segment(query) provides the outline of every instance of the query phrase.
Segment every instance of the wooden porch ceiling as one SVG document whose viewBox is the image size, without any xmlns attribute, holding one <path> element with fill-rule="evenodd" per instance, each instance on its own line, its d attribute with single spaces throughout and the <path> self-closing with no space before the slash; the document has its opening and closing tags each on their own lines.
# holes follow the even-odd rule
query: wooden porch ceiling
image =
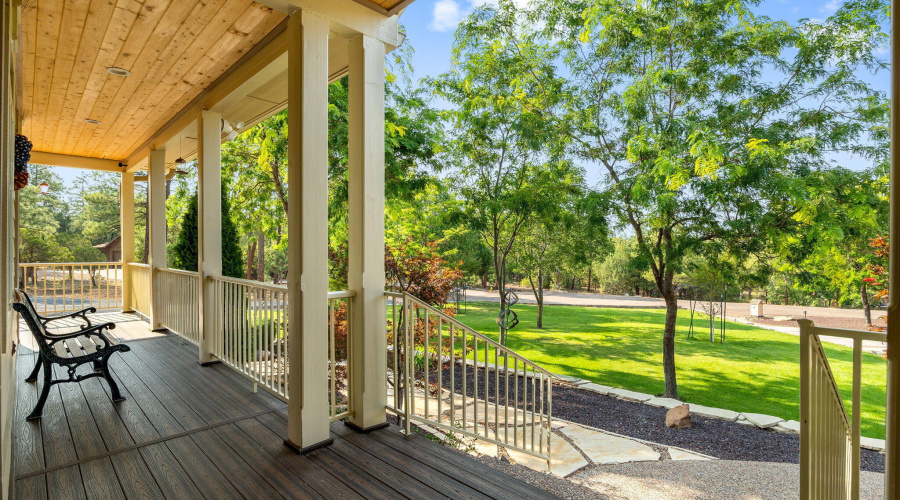
<svg viewBox="0 0 900 500">
<path fill-rule="evenodd" d="M 32 142 L 36 151 L 97 158 L 124 159 L 265 37 L 285 18 L 285 14 L 249 0 L 93 0 L 37 0 L 27 3 L 23 13 L 23 80 L 21 88 L 24 133 Z M 110 67 L 124 68 L 132 73 L 126 77 L 114 76 L 106 70 Z M 87 119 L 98 120 L 100 124 L 86 123 Z"/>
</svg>

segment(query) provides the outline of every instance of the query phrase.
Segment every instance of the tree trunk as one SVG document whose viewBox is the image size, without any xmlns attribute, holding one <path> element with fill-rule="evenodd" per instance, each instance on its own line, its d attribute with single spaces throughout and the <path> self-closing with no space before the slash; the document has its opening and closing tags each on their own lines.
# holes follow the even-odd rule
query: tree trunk
<svg viewBox="0 0 900 500">
<path fill-rule="evenodd" d="M 871 314 L 871 309 L 870 304 L 868 298 L 867 290 L 867 286 L 866 282 L 861 283 L 860 291 L 866 323 L 866 325 L 870 326 L 872 325 Z"/>
<path fill-rule="evenodd" d="M 591 266 L 590 265 L 588 269 L 587 284 L 587 292 L 590 293 L 591 291 L 592 270 Z"/>
<path fill-rule="evenodd" d="M 529 273 L 529 280 L 538 308 L 536 328 L 541 329 L 543 328 L 542 320 L 543 310 L 543 274 L 541 270 L 538 271 L 538 281 L 536 286 Z"/>
<path fill-rule="evenodd" d="M 677 314 L 678 310 L 677 299 L 670 283 L 661 291 L 666 304 L 666 312 L 663 342 L 663 362 L 665 382 L 665 390 L 664 397 L 678 399 L 675 360 L 675 335 Z"/>
<path fill-rule="evenodd" d="M 258 234 L 257 251 L 256 273 L 256 277 L 258 281 L 265 282 L 265 235 L 261 230 Z"/>
<path fill-rule="evenodd" d="M 251 241 L 248 243 L 247 258 L 247 262 L 248 264 L 245 270 L 245 279 L 249 280 L 252 279 L 253 269 L 252 264 L 255 259 L 255 255 L 256 241 Z"/>
</svg>

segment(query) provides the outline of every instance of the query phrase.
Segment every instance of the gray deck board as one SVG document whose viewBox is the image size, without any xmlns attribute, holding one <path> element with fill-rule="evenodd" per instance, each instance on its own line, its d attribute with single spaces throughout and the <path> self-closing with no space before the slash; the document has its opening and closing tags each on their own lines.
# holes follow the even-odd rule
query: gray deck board
<svg viewBox="0 0 900 500">
<path fill-rule="evenodd" d="M 406 498 L 422 500 L 449 498 L 543 498 L 547 494 L 419 436 L 404 437 L 396 427 L 358 435 L 339 422 L 332 423 L 333 445 L 304 455 L 298 455 L 282 444 L 287 431 L 286 403 L 263 390 L 253 394 L 250 382 L 223 364 L 203 367 L 197 363 L 197 346 L 181 343 L 176 337 L 150 332 L 145 322 L 129 320 L 115 330 L 121 339 L 131 346 L 133 351 L 116 356 L 110 366 L 127 401 L 113 404 L 106 382 L 96 377 L 80 383 L 63 383 L 52 389 L 41 420 L 30 422 L 23 420 L 33 407 L 42 382 L 24 383 L 36 356 L 24 345 L 20 351 L 17 370 L 16 436 L 14 443 L 17 499 L 164 498 L 183 499 L 276 498 Z M 128 315 L 111 316 L 128 320 Z"/>
</svg>

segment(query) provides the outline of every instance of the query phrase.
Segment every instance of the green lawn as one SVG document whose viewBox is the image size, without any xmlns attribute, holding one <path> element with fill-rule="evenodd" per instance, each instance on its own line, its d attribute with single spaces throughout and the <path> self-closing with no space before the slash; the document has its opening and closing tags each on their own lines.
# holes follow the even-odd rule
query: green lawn
<svg viewBox="0 0 900 500">
<path fill-rule="evenodd" d="M 521 322 L 509 335 L 508 346 L 554 373 L 575 376 L 602 384 L 658 395 L 664 391 L 661 348 L 664 311 L 563 306 L 547 306 L 544 310 L 544 330 L 535 329 L 536 306 L 518 305 L 514 307 Z M 679 396 L 685 402 L 739 411 L 761 413 L 797 420 L 799 415 L 799 337 L 731 322 L 726 325 L 726 342 L 712 344 L 703 339 L 705 318 L 694 323 L 700 325 L 696 340 L 687 340 L 688 312 L 680 310 L 676 343 L 676 360 Z M 872 354 L 863 354 L 862 383 L 862 435 L 884 439 L 886 361 Z M 467 310 L 457 319 L 496 340 L 498 330 L 494 319 L 498 311 L 497 303 L 470 303 Z M 852 370 L 852 349 L 826 344 L 826 351 L 849 411 Z"/>
</svg>

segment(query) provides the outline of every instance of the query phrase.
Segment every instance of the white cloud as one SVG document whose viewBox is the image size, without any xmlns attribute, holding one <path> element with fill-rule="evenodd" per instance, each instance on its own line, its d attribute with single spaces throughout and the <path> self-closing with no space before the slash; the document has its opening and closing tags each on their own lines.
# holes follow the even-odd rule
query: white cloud
<svg viewBox="0 0 900 500">
<path fill-rule="evenodd" d="M 499 0 L 438 0 L 434 5 L 432 13 L 433 15 L 429 28 L 433 31 L 442 32 L 453 31 L 463 19 L 472 13 L 478 7 L 489 4 L 496 5 Z M 518 7 L 522 8 L 526 7 L 530 0 L 514 0 L 514 4 Z"/>
<path fill-rule="evenodd" d="M 820 13 L 821 12 L 828 15 L 834 14 L 841 6 L 843 2 L 839 0 L 831 0 L 819 9 Z"/>
<path fill-rule="evenodd" d="M 433 10 L 433 18 L 429 26 L 431 30 L 441 32 L 452 31 L 468 13 L 464 12 L 456 0 L 438 0 L 435 4 Z"/>
</svg>

